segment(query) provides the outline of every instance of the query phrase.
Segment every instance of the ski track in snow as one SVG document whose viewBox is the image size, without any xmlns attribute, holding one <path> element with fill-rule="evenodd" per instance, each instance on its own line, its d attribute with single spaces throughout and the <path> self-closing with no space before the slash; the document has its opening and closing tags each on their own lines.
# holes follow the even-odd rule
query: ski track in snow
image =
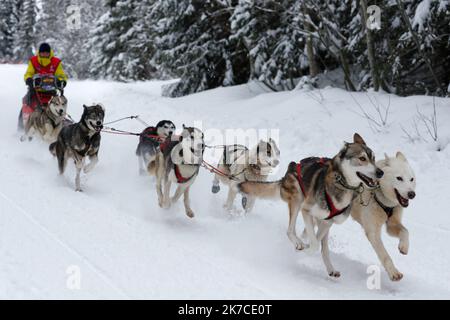
<svg viewBox="0 0 450 320">
<path fill-rule="evenodd" d="M 402 299 L 450 299 L 448 263 L 450 255 L 446 244 L 450 238 L 449 218 L 447 214 L 448 182 L 450 176 L 449 147 L 438 153 L 427 143 L 412 144 L 404 140 L 400 125 L 409 127 L 417 104 L 423 112 L 431 112 L 433 98 L 421 96 L 403 98 L 391 96 L 390 124 L 384 132 L 375 134 L 368 128 L 367 122 L 356 114 L 358 108 L 348 92 L 332 88 L 322 89 L 324 100 L 320 103 L 308 92 L 265 93 L 255 84 L 213 90 L 177 99 L 160 97 L 161 82 L 123 84 L 104 81 L 72 81 L 65 92 L 69 100 L 69 113 L 78 120 L 84 103 L 101 102 L 106 106 L 106 121 L 137 114 L 151 125 L 162 119 L 174 120 L 178 128 L 201 120 L 208 140 L 208 128 L 280 128 L 281 165 L 270 179 L 277 179 L 283 175 L 288 163 L 312 155 L 332 156 L 339 150 L 344 140 L 350 140 L 354 132 L 360 132 L 379 158 L 402 149 L 415 170 L 418 182 L 417 197 L 404 212 L 404 223 L 410 232 L 410 253 L 403 257 L 397 250 L 397 240 L 383 233 L 383 240 L 397 267 L 405 276 L 399 283 L 392 283 L 382 268 L 381 290 L 369 290 L 366 285 L 368 266 L 380 263 L 359 225 L 351 219 L 332 228 L 330 244 L 333 263 L 342 274 L 341 279 L 329 279 L 319 253 L 310 255 L 294 250 L 286 235 L 288 216 L 284 202 L 258 201 L 252 213 L 231 215 L 222 208 L 228 190 L 224 185 L 218 195 L 211 194 L 212 174 L 202 169 L 191 193 L 192 206 L 196 216 L 192 221 L 185 216 L 182 201 L 167 211 L 158 207 L 154 179 L 138 175 L 137 159 L 134 154 L 137 143 L 136 137 L 102 134 L 99 165 L 88 175 L 82 176 L 83 193 L 74 193 L 75 170 L 70 162 L 64 177 L 58 176 L 56 160 L 49 154 L 47 145 L 39 141 L 21 143 L 16 132 L 16 121 L 21 98 L 26 91 L 21 81 L 25 66 L 0 65 L 0 74 L 10 81 L 0 83 L 0 97 L 4 113 L 1 119 L 0 169 L 0 298 L 125 299 L 129 298 L 180 299 L 210 298 L 215 299 Z M 444 126 L 450 119 L 448 99 L 437 99 L 441 140 L 450 141 L 450 130 Z M 78 266 L 81 273 L 81 286 L 79 290 L 68 289 L 69 266 Z M 129 120 L 111 125 L 119 129 L 140 132 L 143 126 L 136 121 Z M 367 111 L 373 112 L 365 93 L 352 93 Z M 208 150 L 206 159 L 213 163 L 217 161 L 221 151 Z M 377 94 L 377 99 L 386 103 L 387 94 Z M 304 223 L 299 218 L 298 231 Z"/>
</svg>

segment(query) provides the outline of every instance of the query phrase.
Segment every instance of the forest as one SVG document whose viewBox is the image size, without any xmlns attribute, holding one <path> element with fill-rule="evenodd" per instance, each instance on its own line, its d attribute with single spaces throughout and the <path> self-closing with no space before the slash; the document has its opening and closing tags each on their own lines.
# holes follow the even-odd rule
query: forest
<svg viewBox="0 0 450 320">
<path fill-rule="evenodd" d="M 272 91 L 292 90 L 305 85 L 318 86 L 329 84 L 353 91 L 364 91 L 370 88 L 404 96 L 419 94 L 447 96 L 450 82 L 450 8 L 448 0 L 281 0 L 104 0 L 100 1 L 92 0 L 2 0 L 0 4 L 0 63 L 25 63 L 42 41 L 49 42 L 59 57 L 63 59 L 66 70 L 72 79 L 105 79 L 125 82 L 155 79 L 180 79 L 164 89 L 165 96 L 176 97 L 222 86 L 231 86 L 256 80 Z"/>
</svg>

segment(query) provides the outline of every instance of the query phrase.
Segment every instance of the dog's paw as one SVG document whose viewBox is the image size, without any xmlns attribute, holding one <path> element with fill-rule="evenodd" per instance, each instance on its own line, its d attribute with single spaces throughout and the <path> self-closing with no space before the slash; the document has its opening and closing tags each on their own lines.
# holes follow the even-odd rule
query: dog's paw
<svg viewBox="0 0 450 320">
<path fill-rule="evenodd" d="M 389 273 L 389 278 L 390 276 L 391 281 L 399 281 L 403 278 L 403 274 L 397 270 L 395 270 Z"/>
<path fill-rule="evenodd" d="M 187 210 L 186 213 L 186 215 L 190 218 L 194 218 L 194 212 L 191 210 Z"/>
<path fill-rule="evenodd" d="M 409 243 L 406 241 L 400 241 L 398 248 L 400 253 L 404 255 L 407 255 L 409 250 Z"/>
<path fill-rule="evenodd" d="M 95 165 L 94 163 L 91 163 L 87 165 L 83 168 L 83 172 L 86 174 L 89 173 L 93 169 Z"/>
<path fill-rule="evenodd" d="M 317 252 L 319 250 L 320 246 L 319 242 L 315 241 L 312 241 L 309 246 L 308 249 L 309 252 L 314 253 L 312 252 Z"/>
<path fill-rule="evenodd" d="M 167 199 L 163 201 L 162 204 L 162 208 L 163 208 L 167 209 L 171 207 L 172 201 L 171 203 L 171 199 Z"/>
<path fill-rule="evenodd" d="M 76 192 L 82 192 L 84 191 L 80 188 L 76 188 L 75 191 Z"/>
<path fill-rule="evenodd" d="M 219 192 L 220 190 L 220 186 L 218 185 L 213 185 L 211 190 L 213 194 L 215 194 Z"/>
<path fill-rule="evenodd" d="M 247 210 L 247 205 L 248 201 L 247 197 L 243 196 L 241 200 L 242 208 L 246 210 Z"/>
<path fill-rule="evenodd" d="M 335 278 L 339 278 L 341 275 L 339 271 L 338 271 L 332 270 L 334 271 L 329 272 L 329 276 Z"/>
<path fill-rule="evenodd" d="M 295 249 L 299 251 L 301 251 L 307 248 L 307 244 L 306 246 L 305 243 L 304 243 L 298 238 L 296 238 L 294 242 Z"/>
<path fill-rule="evenodd" d="M 20 137 L 20 141 L 23 142 L 28 138 L 24 135 Z"/>
</svg>

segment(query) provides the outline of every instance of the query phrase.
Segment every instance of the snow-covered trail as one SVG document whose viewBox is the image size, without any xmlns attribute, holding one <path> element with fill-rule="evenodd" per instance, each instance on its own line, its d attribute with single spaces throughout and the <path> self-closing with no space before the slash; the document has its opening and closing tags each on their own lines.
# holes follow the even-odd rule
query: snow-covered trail
<svg viewBox="0 0 450 320">
<path fill-rule="evenodd" d="M 427 97 L 402 98 L 391 96 L 391 125 L 383 134 L 372 134 L 365 121 L 354 113 L 357 108 L 349 93 L 336 89 L 321 90 L 325 100 L 320 104 L 308 92 L 264 93 L 256 84 L 219 89 L 178 99 L 160 97 L 161 82 L 126 84 L 87 81 L 71 82 L 66 91 L 69 102 L 69 113 L 76 119 L 80 116 L 82 103 L 101 102 L 106 106 L 108 120 L 136 114 L 152 124 L 163 118 L 172 120 L 179 126 L 201 121 L 207 137 L 209 129 L 248 128 L 280 128 L 281 166 L 272 179 L 280 178 L 289 162 L 310 155 L 333 155 L 355 131 L 360 132 L 379 157 L 401 149 L 410 160 L 418 179 L 417 197 L 406 211 L 404 222 L 410 231 L 412 249 L 407 257 L 398 253 L 396 240 L 385 236 L 385 244 L 395 263 L 405 276 L 400 283 L 391 283 L 383 269 L 381 290 L 367 290 L 367 266 L 379 263 L 360 227 L 352 220 L 333 228 L 331 244 L 333 262 L 343 276 L 337 280 L 328 279 L 319 254 L 309 255 L 295 251 L 286 236 L 287 210 L 282 202 L 257 202 L 254 212 L 246 216 L 231 216 L 222 209 L 226 194 L 226 187 L 217 195 L 210 194 L 212 175 L 203 169 L 192 191 L 192 206 L 197 216 L 192 220 L 186 217 L 181 203 L 168 210 L 158 208 L 153 179 L 139 176 L 134 152 L 137 142 L 135 137 L 103 134 L 99 166 L 82 179 L 83 193 L 73 192 L 74 169 L 70 164 L 64 177 L 58 177 L 56 163 L 43 142 L 20 143 L 15 128 L 20 99 L 25 90 L 22 81 L 23 66 L 0 65 L 0 75 L 9 81 L 0 83 L 0 97 L 3 113 L 0 121 L 0 298 L 247 298 L 262 299 L 303 298 L 336 299 L 450 298 L 448 263 L 450 259 L 447 243 L 450 239 L 450 219 L 447 214 L 448 181 L 450 177 L 449 148 L 437 153 L 425 144 L 410 145 L 403 139 L 400 124 L 408 126 L 416 104 L 429 111 L 433 100 Z M 81 271 L 81 289 L 69 289 L 67 282 L 74 267 Z M 437 99 L 442 124 L 449 122 L 448 101 Z M 136 121 L 126 121 L 113 126 L 125 130 L 140 131 L 143 127 Z M 353 94 L 365 107 L 369 108 L 366 94 Z M 442 127 L 441 137 L 450 137 L 450 129 Z M 213 161 L 217 156 L 209 153 L 206 158 Z M 383 101 L 388 97 L 380 94 L 378 98 Z"/>
</svg>

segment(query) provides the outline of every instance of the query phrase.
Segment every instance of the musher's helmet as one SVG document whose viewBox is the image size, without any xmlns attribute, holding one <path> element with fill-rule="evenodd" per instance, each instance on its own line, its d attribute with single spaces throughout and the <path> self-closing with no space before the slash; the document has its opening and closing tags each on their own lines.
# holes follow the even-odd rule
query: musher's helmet
<svg viewBox="0 0 450 320">
<path fill-rule="evenodd" d="M 51 48 L 49 44 L 47 43 L 42 43 L 39 47 L 39 53 L 49 53 L 51 52 Z"/>
</svg>

